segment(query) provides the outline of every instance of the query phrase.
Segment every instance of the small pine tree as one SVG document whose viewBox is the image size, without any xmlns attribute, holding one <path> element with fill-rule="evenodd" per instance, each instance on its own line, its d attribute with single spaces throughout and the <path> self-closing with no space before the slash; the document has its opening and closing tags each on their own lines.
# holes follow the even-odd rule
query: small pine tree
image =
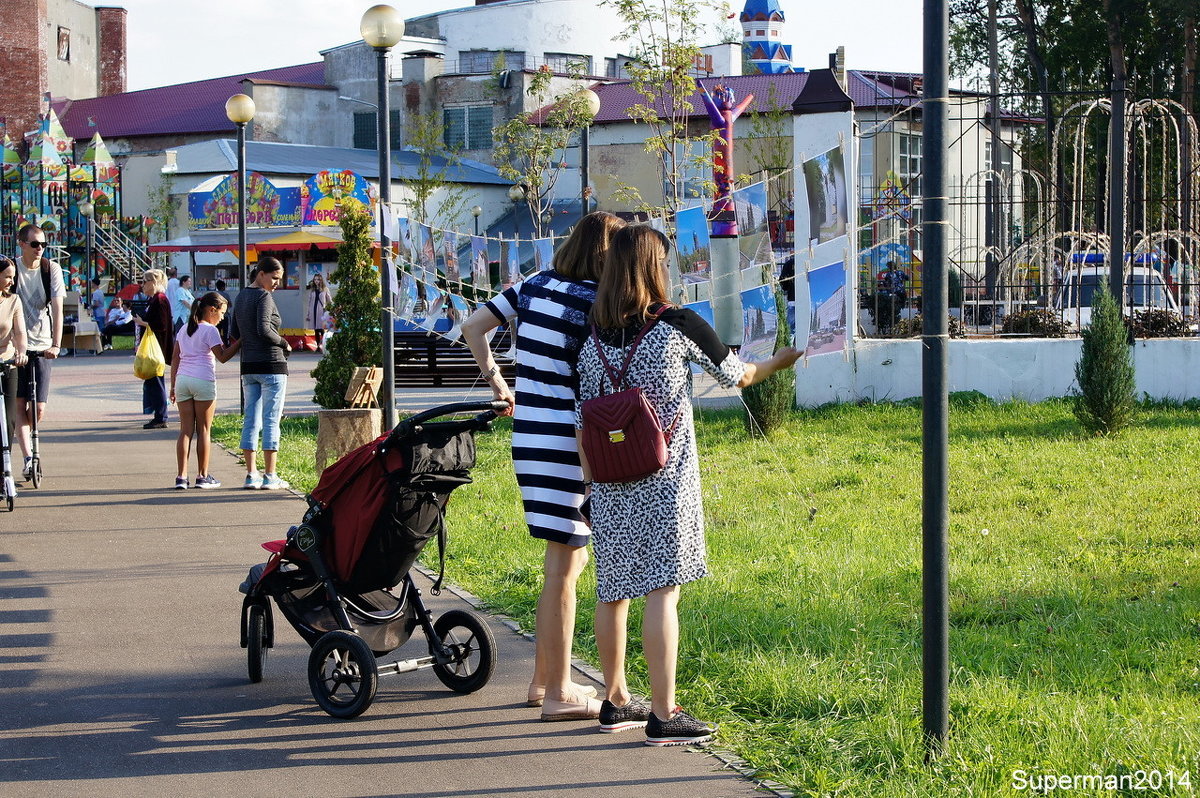
<svg viewBox="0 0 1200 798">
<path fill-rule="evenodd" d="M 1135 381 L 1133 365 L 1128 343 L 1128 329 L 1116 302 L 1105 288 L 1097 291 L 1092 313 L 1090 325 L 1082 331 L 1082 347 L 1081 356 L 1075 367 L 1075 377 L 1079 387 L 1075 396 L 1074 413 L 1083 427 L 1093 434 L 1115 434 L 1129 424 L 1132 418 L 1135 400 Z"/>
<path fill-rule="evenodd" d="M 782 424 L 795 406 L 795 371 L 790 367 L 777 372 L 761 382 L 743 389 L 743 398 L 747 411 L 745 421 L 748 432 L 753 436 L 765 436 Z M 791 345 L 792 333 L 787 318 L 787 301 L 782 291 L 775 291 L 775 298 L 778 321 L 775 349 Z"/>
<path fill-rule="evenodd" d="M 381 366 L 381 339 L 379 325 L 382 308 L 379 273 L 372 260 L 371 219 L 365 211 L 343 207 L 339 223 L 344 239 L 337 249 L 338 255 L 337 268 L 329 278 L 337 285 L 337 292 L 328 309 L 336 321 L 336 332 L 328 339 L 325 356 L 311 373 L 315 379 L 314 402 L 325 409 L 347 408 L 345 394 L 356 366 Z"/>
</svg>

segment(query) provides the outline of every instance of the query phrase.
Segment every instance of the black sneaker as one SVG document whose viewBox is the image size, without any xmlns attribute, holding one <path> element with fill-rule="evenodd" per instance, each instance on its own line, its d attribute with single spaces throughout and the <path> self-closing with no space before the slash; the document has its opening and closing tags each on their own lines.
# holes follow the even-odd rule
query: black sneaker
<svg viewBox="0 0 1200 798">
<path fill-rule="evenodd" d="M 674 716 L 667 720 L 661 720 L 651 712 L 646 727 L 646 745 L 655 746 L 693 745 L 707 742 L 713 739 L 717 730 L 717 725 L 701 721 L 684 712 L 680 707 L 676 707 Z"/>
<path fill-rule="evenodd" d="M 651 714 L 649 706 L 635 698 L 631 698 L 625 705 L 619 707 L 606 699 L 602 703 L 599 716 L 600 726 L 600 731 L 604 733 L 613 733 L 632 729 L 645 727 Z"/>
</svg>

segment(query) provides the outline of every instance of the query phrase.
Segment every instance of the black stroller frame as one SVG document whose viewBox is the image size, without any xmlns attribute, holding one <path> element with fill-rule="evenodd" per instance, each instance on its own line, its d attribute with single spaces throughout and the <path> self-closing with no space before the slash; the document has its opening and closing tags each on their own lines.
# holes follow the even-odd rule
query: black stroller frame
<svg viewBox="0 0 1200 798">
<path fill-rule="evenodd" d="M 275 641 L 271 598 L 295 630 L 312 648 L 308 662 L 309 686 L 318 705 L 332 717 L 353 718 L 365 711 L 374 699 L 380 676 L 432 668 L 440 681 L 455 692 L 470 693 L 482 688 L 491 678 L 496 664 L 496 644 L 486 621 L 475 612 L 453 609 L 434 620 L 408 570 L 416 554 L 399 558 L 398 564 L 389 562 L 387 547 L 373 561 L 405 569 L 399 580 L 373 575 L 364 591 L 337 578 L 329 566 L 329 553 L 336 533 L 330 521 L 330 507 L 349 483 L 349 479 L 324 505 L 312 498 L 300 525 L 290 528 L 287 540 L 263 545 L 274 553 L 268 562 L 254 566 L 242 587 L 241 646 L 246 649 L 250 681 L 261 682 L 267 653 Z M 464 447 L 461 441 L 489 428 L 506 403 L 474 402 L 438 406 L 402 421 L 376 450 L 381 458 L 393 447 L 420 444 L 435 449 L 439 440 L 459 445 L 454 454 L 466 452 L 469 465 L 444 481 L 441 473 L 401 474 L 417 484 L 397 489 L 397 474 L 388 474 L 390 490 L 409 490 L 408 497 L 416 497 L 417 509 L 412 522 L 429 540 L 434 534 L 424 527 L 435 524 L 444 573 L 445 530 L 443 512 L 450 490 L 471 480 L 465 474 L 474 463 L 474 443 Z M 420 626 L 428 644 L 428 655 L 379 664 L 376 659 L 402 646 Z M 469 419 L 429 422 L 439 417 L 478 412 Z M 431 591 L 437 596 L 443 579 L 440 573 Z M 385 586 L 374 587 L 382 577 Z"/>
</svg>

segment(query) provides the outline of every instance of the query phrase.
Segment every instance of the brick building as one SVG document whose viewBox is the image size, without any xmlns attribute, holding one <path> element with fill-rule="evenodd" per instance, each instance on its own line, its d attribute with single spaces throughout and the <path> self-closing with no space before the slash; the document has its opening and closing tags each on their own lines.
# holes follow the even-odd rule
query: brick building
<svg viewBox="0 0 1200 798">
<path fill-rule="evenodd" d="M 52 97 L 77 99 L 109 95 L 124 92 L 126 87 L 126 9 L 112 6 L 93 7 L 77 0 L 3 0 L 4 22 L 0 27 L 0 74 L 5 78 L 0 84 L 0 116 L 6 119 L 10 136 L 15 139 L 36 128 L 43 95 L 49 93 Z"/>
</svg>

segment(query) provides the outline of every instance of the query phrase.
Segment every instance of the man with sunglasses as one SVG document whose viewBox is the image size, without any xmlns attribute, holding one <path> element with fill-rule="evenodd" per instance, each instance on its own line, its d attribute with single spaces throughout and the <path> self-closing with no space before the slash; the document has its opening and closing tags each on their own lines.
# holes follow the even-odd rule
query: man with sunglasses
<svg viewBox="0 0 1200 798">
<path fill-rule="evenodd" d="M 46 242 L 45 232 L 33 224 L 26 224 L 18 230 L 17 237 L 20 249 L 15 289 L 23 304 L 29 352 L 31 356 L 27 364 L 18 370 L 17 437 L 25 457 L 23 473 L 25 481 L 31 479 L 30 466 L 31 445 L 30 436 L 30 414 L 35 401 L 38 424 L 42 421 L 50 384 L 51 361 L 59 356 L 63 331 L 63 302 L 65 286 L 61 267 L 44 257 Z M 30 370 L 36 375 L 36 397 L 30 396 Z"/>
</svg>

